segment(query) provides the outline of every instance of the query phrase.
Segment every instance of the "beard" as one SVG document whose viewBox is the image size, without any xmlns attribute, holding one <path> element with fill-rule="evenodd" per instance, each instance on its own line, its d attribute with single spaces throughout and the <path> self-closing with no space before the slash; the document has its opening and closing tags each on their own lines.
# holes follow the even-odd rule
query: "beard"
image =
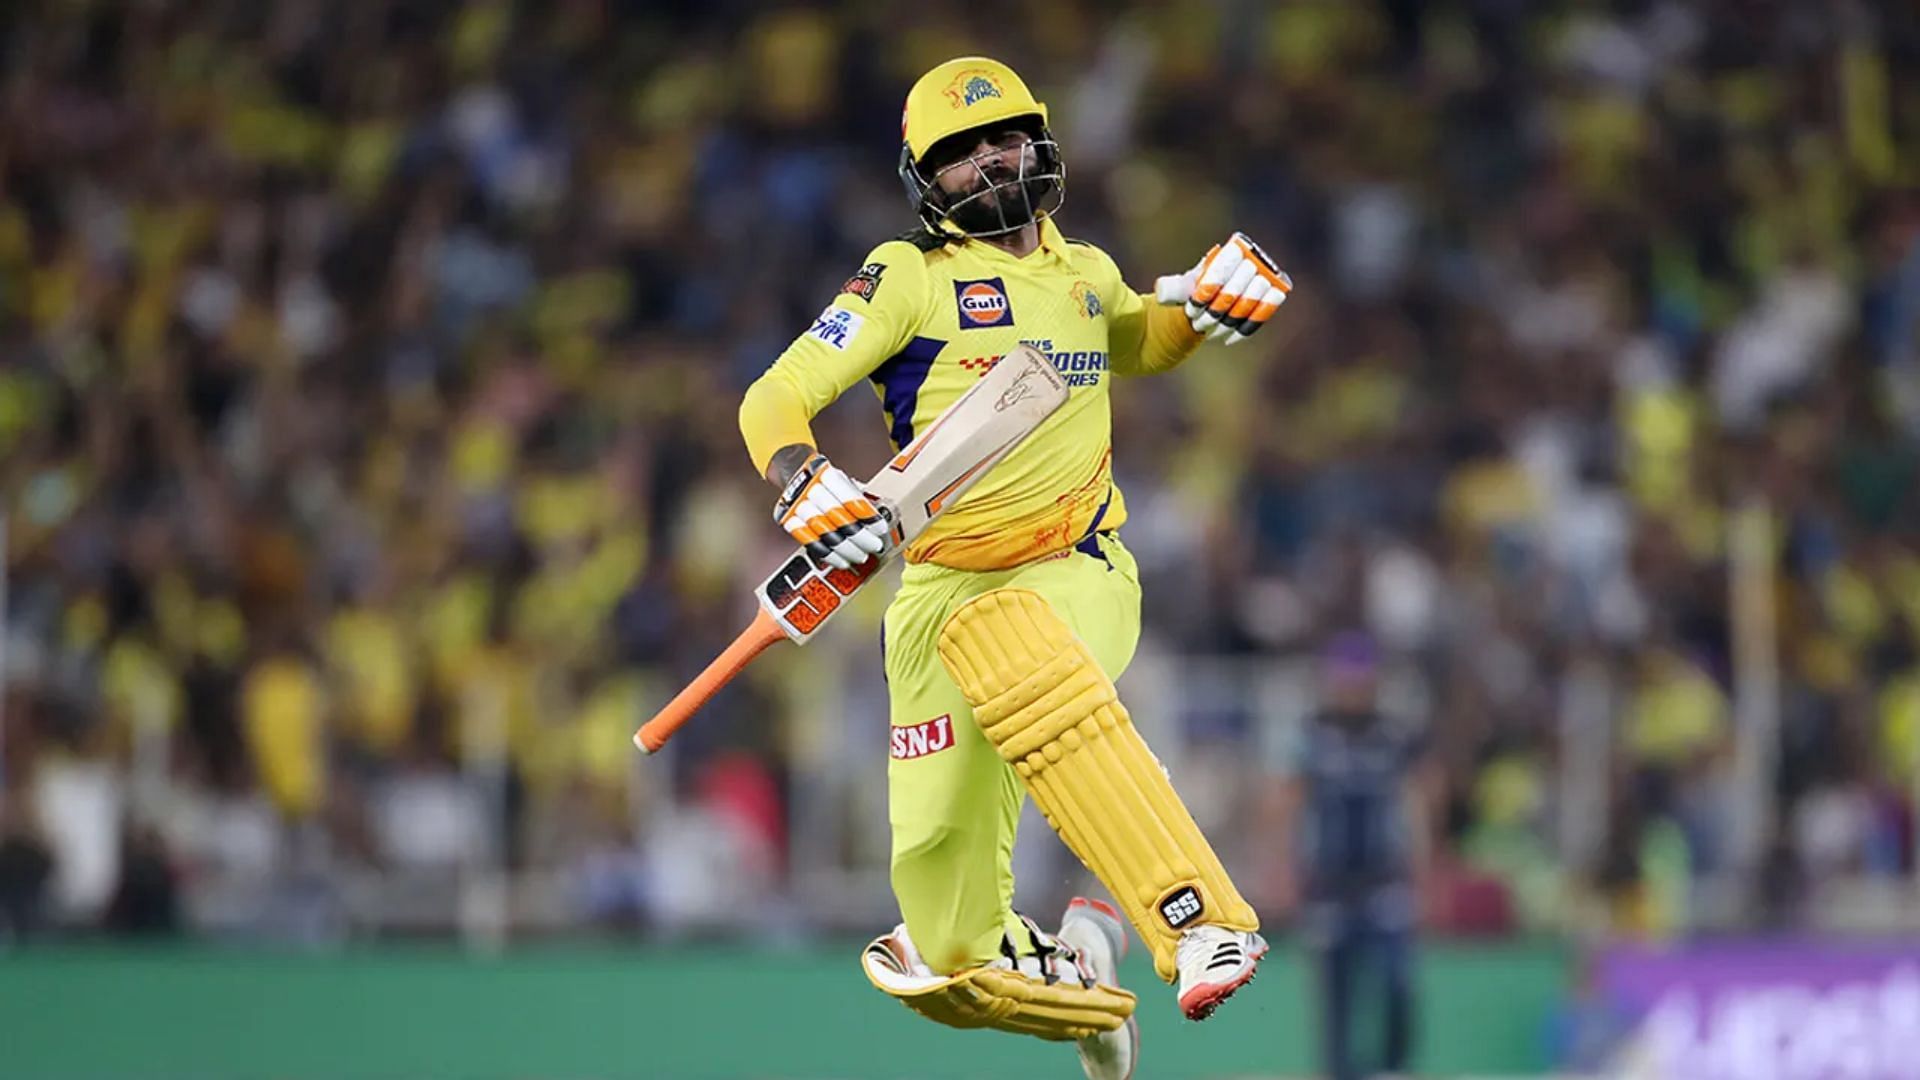
<svg viewBox="0 0 1920 1080">
<path fill-rule="evenodd" d="M 946 215 L 954 226 L 971 235 L 988 235 L 1012 231 L 1036 221 L 1038 208 L 1056 182 L 1049 176 L 1020 181 L 1007 175 L 990 175 L 977 186 L 951 200 L 952 210 Z"/>
</svg>

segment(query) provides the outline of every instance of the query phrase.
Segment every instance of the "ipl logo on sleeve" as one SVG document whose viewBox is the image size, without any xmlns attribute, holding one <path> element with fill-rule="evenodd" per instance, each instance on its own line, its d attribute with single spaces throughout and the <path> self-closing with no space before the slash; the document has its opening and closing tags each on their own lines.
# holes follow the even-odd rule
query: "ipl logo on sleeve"
<svg viewBox="0 0 1920 1080">
<path fill-rule="evenodd" d="M 960 329 L 1003 327 L 1015 325 L 1009 299 L 1001 277 L 987 279 L 954 282 Z"/>
<path fill-rule="evenodd" d="M 806 335 L 822 342 L 838 351 L 844 351 L 859 333 L 864 323 L 863 317 L 849 310 L 829 305 L 813 323 Z"/>
</svg>

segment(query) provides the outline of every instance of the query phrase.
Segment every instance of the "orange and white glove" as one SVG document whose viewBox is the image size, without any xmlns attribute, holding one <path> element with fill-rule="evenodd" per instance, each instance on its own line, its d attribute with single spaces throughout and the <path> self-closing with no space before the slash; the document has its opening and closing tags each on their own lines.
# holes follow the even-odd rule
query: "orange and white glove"
<svg viewBox="0 0 1920 1080">
<path fill-rule="evenodd" d="M 1156 300 L 1163 305 L 1183 304 L 1195 332 L 1225 338 L 1228 346 L 1246 339 L 1267 323 L 1292 291 L 1292 281 L 1252 239 L 1237 231 L 1224 244 L 1216 245 L 1186 274 L 1162 276 L 1156 281 Z"/>
<path fill-rule="evenodd" d="M 869 557 L 879 555 L 885 548 L 891 527 L 851 478 L 816 451 L 789 480 L 775 505 L 774 516 L 777 522 L 809 551 L 816 561 L 841 569 L 866 562 Z"/>
</svg>

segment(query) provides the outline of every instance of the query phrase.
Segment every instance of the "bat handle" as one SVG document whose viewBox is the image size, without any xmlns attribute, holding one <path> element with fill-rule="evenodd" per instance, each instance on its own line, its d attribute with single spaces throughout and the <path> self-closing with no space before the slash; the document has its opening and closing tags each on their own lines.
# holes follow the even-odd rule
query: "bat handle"
<svg viewBox="0 0 1920 1080">
<path fill-rule="evenodd" d="M 765 649 L 787 637 L 779 625 L 763 608 L 748 627 L 686 687 L 656 715 L 640 727 L 633 738 L 636 747 L 646 754 L 657 752 L 708 701 Z"/>
<path fill-rule="evenodd" d="M 904 535 L 898 511 L 889 500 L 862 489 L 862 494 L 866 496 L 876 509 L 888 528 L 887 546 L 881 557 L 883 561 L 897 553 L 900 548 L 904 547 Z"/>
</svg>

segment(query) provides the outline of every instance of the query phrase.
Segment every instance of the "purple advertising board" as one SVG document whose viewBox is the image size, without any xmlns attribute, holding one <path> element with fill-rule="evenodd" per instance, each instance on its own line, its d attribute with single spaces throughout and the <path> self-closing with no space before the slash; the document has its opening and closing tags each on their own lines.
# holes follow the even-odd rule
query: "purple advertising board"
<svg viewBox="0 0 1920 1080">
<path fill-rule="evenodd" d="M 1920 1080 L 1920 940 L 1893 941 L 1754 941 L 1695 944 L 1668 948 L 1616 947 L 1599 954 L 1595 973 L 1599 989 L 1615 1009 L 1640 1019 L 1622 1068 L 1634 1075 L 1706 1080 Z"/>
</svg>

